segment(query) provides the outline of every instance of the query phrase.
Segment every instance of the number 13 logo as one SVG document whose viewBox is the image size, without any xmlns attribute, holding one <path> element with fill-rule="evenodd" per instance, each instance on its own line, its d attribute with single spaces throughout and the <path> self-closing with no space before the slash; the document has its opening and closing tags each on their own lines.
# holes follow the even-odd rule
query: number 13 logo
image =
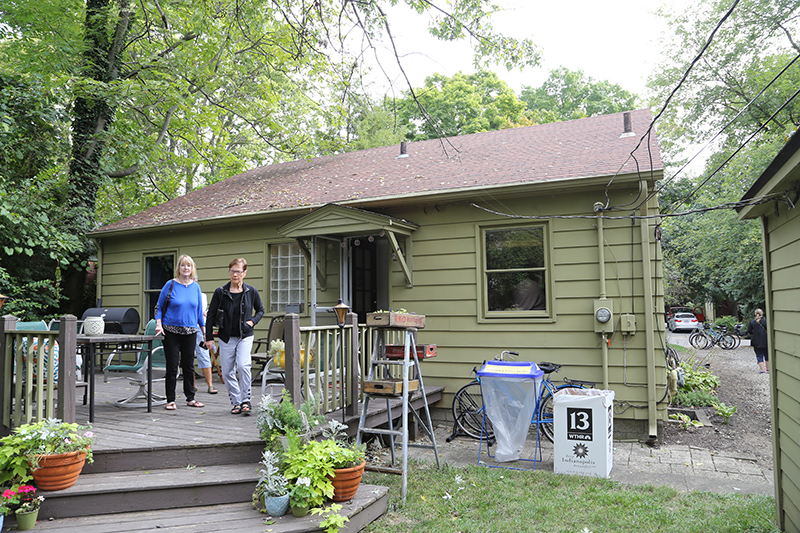
<svg viewBox="0 0 800 533">
<path fill-rule="evenodd" d="M 592 409 L 570 408 L 568 406 L 567 411 L 568 426 L 567 428 L 568 438 L 576 438 L 579 440 L 591 440 L 591 436 L 593 432 Z"/>
</svg>

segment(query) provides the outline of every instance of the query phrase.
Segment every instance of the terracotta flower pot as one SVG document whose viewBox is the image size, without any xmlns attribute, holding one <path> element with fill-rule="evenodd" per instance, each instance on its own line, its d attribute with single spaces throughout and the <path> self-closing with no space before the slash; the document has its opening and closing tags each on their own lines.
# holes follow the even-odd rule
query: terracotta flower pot
<svg viewBox="0 0 800 533">
<path fill-rule="evenodd" d="M 332 481 L 334 488 L 334 494 L 332 498 L 334 502 L 341 502 L 348 501 L 353 499 L 361 482 L 365 467 L 366 462 L 364 460 L 360 465 L 352 468 L 336 469 Z"/>
<path fill-rule="evenodd" d="M 36 487 L 41 490 L 50 491 L 62 490 L 70 487 L 75 484 L 82 469 L 85 463 L 86 453 L 82 451 L 77 451 L 63 454 L 43 455 L 38 457 L 39 465 L 32 473 Z"/>
</svg>

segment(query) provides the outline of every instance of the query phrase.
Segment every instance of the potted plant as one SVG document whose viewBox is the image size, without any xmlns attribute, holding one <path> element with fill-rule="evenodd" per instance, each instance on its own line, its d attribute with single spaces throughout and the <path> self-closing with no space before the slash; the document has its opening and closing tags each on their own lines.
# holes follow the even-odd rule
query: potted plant
<svg viewBox="0 0 800 533">
<path fill-rule="evenodd" d="M 13 482 L 25 482 L 32 478 L 39 489 L 51 491 L 64 489 L 74 485 L 86 461 L 91 463 L 93 459 L 92 453 L 93 435 L 89 428 L 73 423 L 66 423 L 54 418 L 49 418 L 35 423 L 22 425 L 15 429 L 13 433 L 1 439 L 0 454 L 0 483 Z"/>
<path fill-rule="evenodd" d="M 288 443 L 284 441 L 281 448 L 277 449 L 276 442 L 279 438 L 292 434 L 299 435 L 305 438 L 309 436 L 313 428 L 319 425 L 324 418 L 316 414 L 316 402 L 312 396 L 301 404 L 300 408 L 295 407 L 288 392 L 284 389 L 280 402 L 270 395 L 264 395 L 259 406 L 256 422 L 261 438 L 267 441 L 269 447 L 276 451 L 281 451 L 287 448 Z"/>
<path fill-rule="evenodd" d="M 41 504 L 44 500 L 44 496 L 36 496 L 36 487 L 29 485 L 21 484 L 3 491 L 2 498 L 0 505 L 4 515 L 13 511 L 16 515 L 18 530 L 28 530 L 33 528 L 38 518 L 38 514 Z"/>
<path fill-rule="evenodd" d="M 334 470 L 332 481 L 334 489 L 333 501 L 338 502 L 349 501 L 355 496 L 363 476 L 366 464 L 365 445 L 348 440 L 344 432 L 347 426 L 332 419 L 323 433 L 327 441 L 335 444 L 335 448 L 331 450 L 331 458 L 333 462 Z"/>
<path fill-rule="evenodd" d="M 265 450 L 262 454 L 261 466 L 259 470 L 260 477 L 253 495 L 253 503 L 260 512 L 264 512 L 276 517 L 282 516 L 288 512 L 290 496 L 288 489 L 288 480 L 280 471 L 278 454 L 270 450 Z"/>
</svg>

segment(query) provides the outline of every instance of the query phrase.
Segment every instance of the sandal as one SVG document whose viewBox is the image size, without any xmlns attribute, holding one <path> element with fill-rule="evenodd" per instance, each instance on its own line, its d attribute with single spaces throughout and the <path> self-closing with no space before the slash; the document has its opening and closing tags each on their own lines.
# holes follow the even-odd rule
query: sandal
<svg viewBox="0 0 800 533">
<path fill-rule="evenodd" d="M 245 401 L 247 402 L 242 402 L 241 407 L 241 411 L 245 416 L 249 416 L 252 410 L 252 408 L 250 402 Z"/>
<path fill-rule="evenodd" d="M 231 414 L 235 414 L 234 415 L 242 413 L 242 409 L 241 406 L 237 405 L 235 405 L 231 410 Z"/>
<path fill-rule="evenodd" d="M 196 400 L 190 400 L 192 401 L 187 401 L 187 406 L 192 407 L 201 408 L 206 406 L 202 403 Z"/>
<path fill-rule="evenodd" d="M 170 402 L 165 405 L 165 409 L 168 410 L 177 410 L 177 407 L 175 402 Z"/>
<path fill-rule="evenodd" d="M 209 385 L 208 388 L 208 393 L 211 394 L 217 394 L 218 392 L 218 390 L 214 388 L 213 389 L 213 385 Z"/>
</svg>

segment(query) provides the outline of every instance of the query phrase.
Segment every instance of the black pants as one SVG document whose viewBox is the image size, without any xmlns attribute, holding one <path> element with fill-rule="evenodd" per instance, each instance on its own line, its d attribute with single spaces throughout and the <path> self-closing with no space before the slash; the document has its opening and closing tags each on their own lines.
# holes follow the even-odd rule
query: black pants
<svg viewBox="0 0 800 533">
<path fill-rule="evenodd" d="M 165 330 L 163 344 L 167 368 L 165 382 L 167 403 L 174 402 L 176 398 L 176 388 L 178 368 L 180 366 L 183 376 L 183 390 L 187 402 L 194 400 L 194 364 L 195 346 L 197 339 L 196 334 L 178 335 Z"/>
</svg>

